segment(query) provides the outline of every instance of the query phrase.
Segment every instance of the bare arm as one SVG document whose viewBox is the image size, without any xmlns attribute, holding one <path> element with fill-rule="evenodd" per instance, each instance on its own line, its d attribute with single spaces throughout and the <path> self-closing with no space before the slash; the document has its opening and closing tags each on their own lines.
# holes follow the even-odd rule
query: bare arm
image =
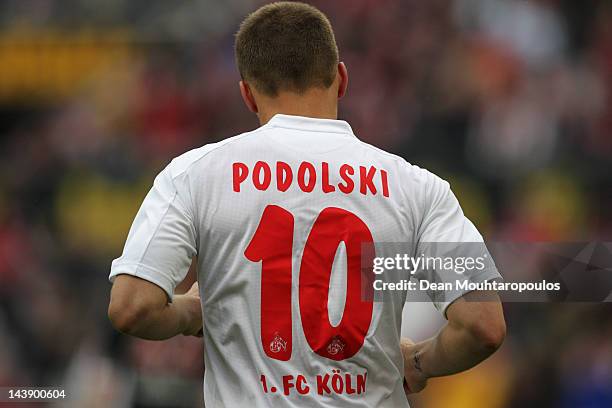
<svg viewBox="0 0 612 408">
<path fill-rule="evenodd" d="M 174 293 L 177 294 L 186 294 L 193 285 L 193 284 L 197 282 L 197 257 L 192 258 L 192 263 L 189 269 L 187 274 L 184 279 L 181 283 L 176 286 Z"/>
<path fill-rule="evenodd" d="M 109 304 L 108 315 L 113 327 L 126 334 L 149 340 L 163 340 L 180 334 L 189 335 L 201 335 L 202 321 L 200 299 L 196 282 L 188 292 L 182 295 L 176 295 L 170 304 L 166 293 L 158 286 L 148 281 L 129 275 L 124 274 L 116 277 L 111 292 L 111 299 Z"/>
<path fill-rule="evenodd" d="M 450 375 L 470 369 L 494 353 L 502 344 L 506 330 L 502 307 L 497 294 L 493 292 L 471 292 L 451 304 L 447 310 L 448 323 L 435 337 L 416 344 L 407 339 L 402 339 L 402 353 L 404 357 L 405 375 L 407 392 L 418 392 L 424 388 L 428 378 Z"/>
</svg>

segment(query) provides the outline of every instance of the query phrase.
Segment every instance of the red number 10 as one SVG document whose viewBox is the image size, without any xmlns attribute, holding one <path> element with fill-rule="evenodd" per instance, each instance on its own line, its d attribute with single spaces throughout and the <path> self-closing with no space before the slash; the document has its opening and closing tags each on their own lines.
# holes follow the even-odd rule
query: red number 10
<svg viewBox="0 0 612 408">
<path fill-rule="evenodd" d="M 373 307 L 372 298 L 362 298 L 361 254 L 362 243 L 372 243 L 373 239 L 370 231 L 365 223 L 353 213 L 339 208 L 329 207 L 321 211 L 313 225 L 305 245 L 299 273 L 299 308 L 304 334 L 312 350 L 324 357 L 334 360 L 344 360 L 356 354 L 361 348 L 371 322 Z M 292 265 L 294 218 L 290 212 L 276 205 L 270 205 L 265 208 L 259 225 L 244 255 L 252 262 L 262 262 L 261 283 L 261 338 L 263 349 L 269 357 L 285 361 L 290 359 L 292 350 Z M 341 322 L 335 327 L 329 322 L 328 306 L 329 286 L 333 263 L 337 249 L 341 242 L 345 243 L 347 255 L 347 283 L 346 300 Z"/>
</svg>

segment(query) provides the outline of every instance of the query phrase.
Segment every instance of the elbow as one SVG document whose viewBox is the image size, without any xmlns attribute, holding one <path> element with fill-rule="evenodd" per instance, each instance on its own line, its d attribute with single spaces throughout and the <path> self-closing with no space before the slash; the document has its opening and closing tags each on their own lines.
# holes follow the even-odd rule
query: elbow
<svg viewBox="0 0 612 408">
<path fill-rule="evenodd" d="M 502 315 L 500 318 L 492 320 L 481 320 L 472 324 L 469 329 L 473 337 L 483 350 L 488 354 L 493 354 L 502 345 L 506 335 L 506 325 Z"/>
<path fill-rule="evenodd" d="M 108 317 L 112 325 L 116 330 L 125 334 L 132 335 L 136 334 L 140 325 L 146 320 L 147 311 L 144 307 L 140 306 L 129 300 L 122 300 L 118 301 L 113 299 L 109 304 L 108 313 Z"/>
</svg>

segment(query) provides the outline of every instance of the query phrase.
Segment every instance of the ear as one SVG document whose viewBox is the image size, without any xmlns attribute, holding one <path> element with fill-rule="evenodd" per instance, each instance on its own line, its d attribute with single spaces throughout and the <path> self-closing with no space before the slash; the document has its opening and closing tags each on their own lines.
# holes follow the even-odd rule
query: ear
<svg viewBox="0 0 612 408">
<path fill-rule="evenodd" d="M 240 90 L 242 98 L 245 104 L 250 111 L 256 114 L 258 113 L 258 108 L 255 99 L 251 90 L 248 84 L 241 80 L 239 83 Z"/>
<path fill-rule="evenodd" d="M 343 62 L 339 62 L 338 67 L 338 74 L 340 81 L 339 80 L 338 95 L 338 99 L 342 98 L 346 93 L 348 85 L 348 72 L 346 67 L 344 63 Z"/>
</svg>

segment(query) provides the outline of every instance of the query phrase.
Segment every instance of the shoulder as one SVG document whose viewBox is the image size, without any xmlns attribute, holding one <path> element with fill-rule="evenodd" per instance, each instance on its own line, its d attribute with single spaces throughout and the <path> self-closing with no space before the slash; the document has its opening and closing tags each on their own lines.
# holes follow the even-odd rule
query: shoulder
<svg viewBox="0 0 612 408">
<path fill-rule="evenodd" d="M 218 142 L 204 145 L 186 152 L 174 158 L 164 170 L 170 178 L 175 179 L 188 172 L 190 168 L 205 159 L 222 152 L 227 148 L 240 142 L 261 131 L 263 128 L 259 128 L 252 131 L 246 132 L 223 140 Z"/>
<path fill-rule="evenodd" d="M 430 190 L 434 190 L 443 189 L 449 185 L 447 181 L 430 171 L 417 165 L 410 163 L 402 157 L 391 153 L 363 141 L 357 139 L 358 143 L 363 147 L 370 150 L 374 154 L 395 164 L 401 175 L 401 183 L 410 186 L 412 191 L 416 187 L 422 187 L 429 191 Z"/>
<path fill-rule="evenodd" d="M 363 141 L 357 137 L 355 137 L 356 142 L 363 148 L 370 151 L 373 154 L 396 163 L 401 166 L 409 164 L 403 157 L 393 154 L 375 146 Z"/>
</svg>

